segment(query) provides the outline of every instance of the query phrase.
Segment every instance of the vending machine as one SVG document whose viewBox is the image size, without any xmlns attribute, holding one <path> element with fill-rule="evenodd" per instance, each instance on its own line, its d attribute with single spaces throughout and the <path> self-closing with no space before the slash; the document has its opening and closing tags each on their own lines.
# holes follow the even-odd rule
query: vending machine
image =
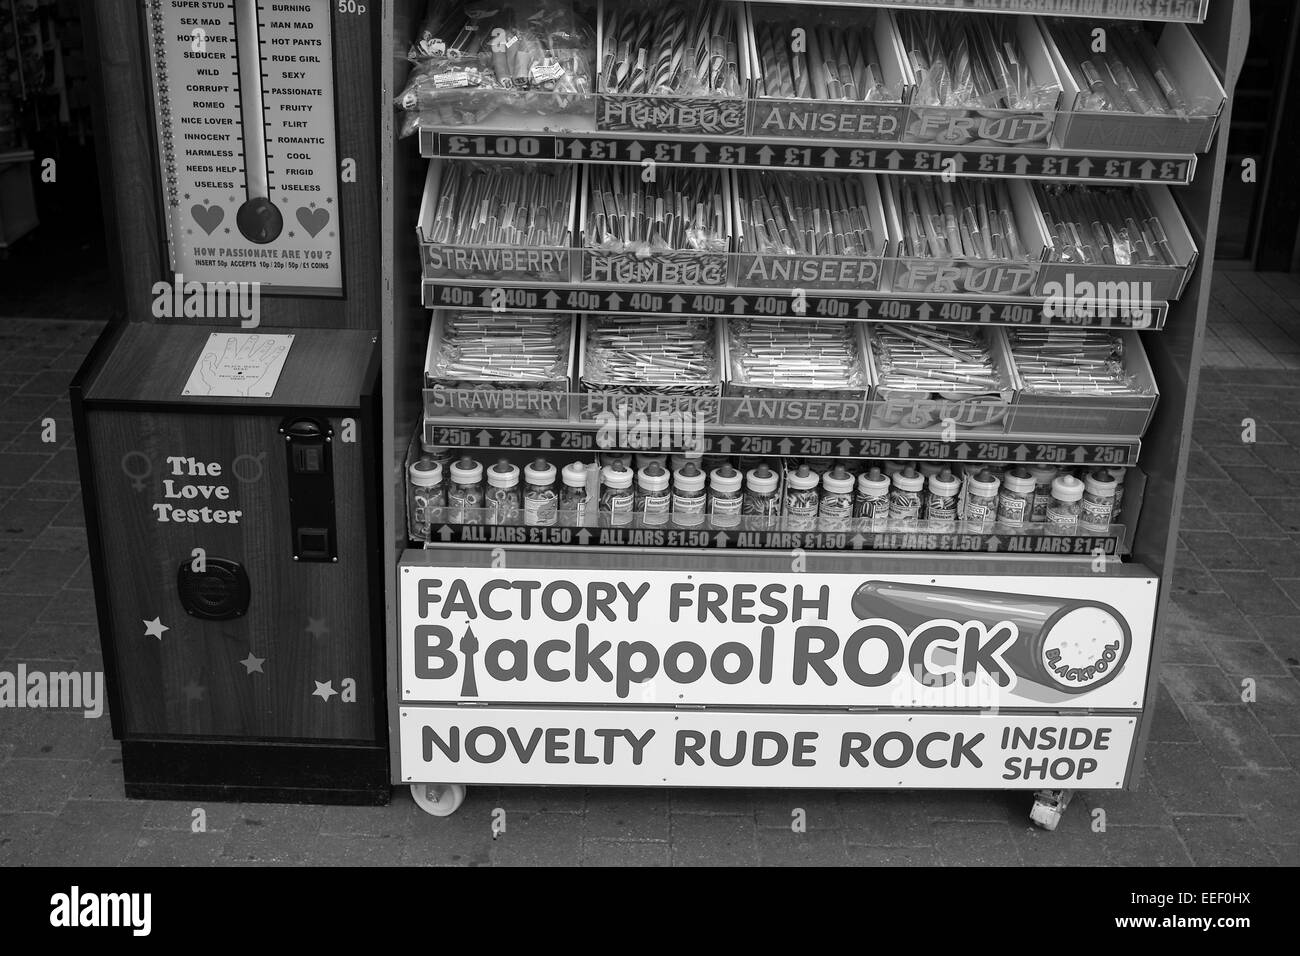
<svg viewBox="0 0 1300 956">
<path fill-rule="evenodd" d="M 119 293 L 108 329 L 73 382 L 72 398 L 113 730 L 121 743 L 127 796 L 383 804 L 389 796 L 384 661 L 379 454 L 378 260 L 379 184 L 374 102 L 375 21 L 323 0 L 288 3 L 113 0 L 85 5 L 98 68 L 105 202 Z"/>
</svg>

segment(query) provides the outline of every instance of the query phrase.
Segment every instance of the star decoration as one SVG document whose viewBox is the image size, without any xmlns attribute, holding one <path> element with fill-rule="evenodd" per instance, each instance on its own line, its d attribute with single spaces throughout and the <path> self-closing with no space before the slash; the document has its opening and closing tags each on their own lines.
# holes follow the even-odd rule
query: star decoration
<svg viewBox="0 0 1300 956">
<path fill-rule="evenodd" d="M 320 619 L 309 617 L 309 623 L 305 630 L 315 638 L 320 638 L 329 633 L 329 629 L 326 625 L 324 617 Z"/>
<path fill-rule="evenodd" d="M 260 673 L 264 673 L 263 665 L 266 659 L 257 657 L 250 651 L 249 656 L 240 662 L 246 669 L 246 674 Z"/>
<path fill-rule="evenodd" d="M 193 681 L 184 685 L 183 689 L 187 702 L 197 702 L 202 701 L 205 693 L 205 688 Z"/>
<path fill-rule="evenodd" d="M 168 626 L 162 624 L 158 616 L 151 620 L 141 620 L 145 627 L 145 636 L 154 637 L 161 641 L 164 632 L 170 629 Z"/>
<path fill-rule="evenodd" d="M 311 696 L 320 696 L 324 701 L 328 702 L 330 698 L 338 693 L 332 687 L 332 681 L 323 682 L 315 681 L 316 689 Z"/>
</svg>

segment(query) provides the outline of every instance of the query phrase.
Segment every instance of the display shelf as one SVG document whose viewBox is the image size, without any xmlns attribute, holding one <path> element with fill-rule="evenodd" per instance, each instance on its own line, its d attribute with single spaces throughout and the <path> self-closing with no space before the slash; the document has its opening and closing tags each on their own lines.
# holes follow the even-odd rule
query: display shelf
<svg viewBox="0 0 1300 956">
<path fill-rule="evenodd" d="M 1050 10 L 1039 0 L 934 0 L 927 2 L 912 0 L 750 0 L 755 3 L 778 2 L 786 4 L 848 7 L 870 7 L 935 11 L 961 11 L 1096 18 L 1196 24 L 1204 22 L 1210 0 L 1066 0 L 1050 4 Z"/>
<path fill-rule="evenodd" d="M 930 175 L 955 175 L 1111 184 L 1147 184 L 1186 185 L 1195 177 L 1196 157 L 1136 153 L 1129 151 L 1085 151 L 977 146 L 954 148 L 886 142 L 874 145 L 826 139 L 781 139 L 731 135 L 719 137 L 684 135 L 581 131 L 558 133 L 456 127 L 443 129 L 423 127 L 419 133 L 420 154 L 428 158 L 515 160 L 537 162 L 645 164 L 648 160 L 660 165 L 825 171 L 829 170 Z"/>
<path fill-rule="evenodd" d="M 1021 296 L 919 295 L 890 292 L 860 292 L 848 290 L 831 293 L 790 289 L 716 288 L 705 290 L 686 287 L 627 284 L 598 288 L 576 284 L 528 284 L 488 279 L 449 280 L 425 278 L 422 282 L 422 300 L 427 309 L 445 308 L 499 312 L 589 312 L 643 315 L 761 316 L 790 318 L 871 320 L 881 322 L 928 322 L 934 324 L 972 324 L 1002 326 L 1057 325 L 1075 328 L 1163 329 L 1169 314 L 1169 303 L 1160 300 L 1146 304 L 1146 316 L 1125 314 L 1124 309 L 1098 310 L 1096 315 L 1052 316 L 1045 298 Z"/>
<path fill-rule="evenodd" d="M 390 583 L 390 628 L 396 643 L 413 647 L 422 622 L 443 620 L 456 636 L 465 630 L 463 615 L 429 611 L 449 584 L 610 588 L 613 580 L 663 595 L 682 577 L 719 592 L 822 583 L 838 596 L 817 621 L 847 634 L 873 615 L 898 628 L 904 648 L 941 617 L 993 630 L 1025 608 L 1105 607 L 1135 651 L 1113 669 L 1136 689 L 1119 703 L 1094 696 L 1054 715 L 1055 721 L 1121 720 L 1132 724 L 1109 755 L 1123 768 L 1071 782 L 1081 790 L 1138 786 L 1159 670 L 1206 312 L 1233 94 L 1245 51 L 1250 16 L 1246 0 L 1060 0 L 941 0 L 910 2 L 837 0 L 824 6 L 970 11 L 1151 21 L 1175 25 L 1161 34 L 1188 35 L 1222 84 L 1224 103 L 1208 153 L 1194 156 L 1190 138 L 1140 139 L 1151 153 L 1125 151 L 1125 124 L 1097 124 L 1088 148 L 1067 149 L 1064 128 L 1052 133 L 1062 148 L 959 142 L 907 144 L 886 125 L 854 131 L 800 125 L 808 139 L 755 132 L 751 95 L 743 135 L 597 131 L 595 117 L 518 116 L 501 111 L 474 128 L 438 123 L 419 131 L 418 144 L 394 139 L 384 144 L 393 196 L 385 211 L 391 287 L 400 290 L 386 319 L 391 421 L 388 452 L 394 478 L 386 501 L 395 561 Z M 1128 469 L 1123 524 L 1096 538 L 1016 534 L 846 531 L 665 526 L 559 527 L 431 523 L 431 542 L 411 549 L 405 534 L 406 455 L 414 435 L 478 458 L 581 460 L 594 469 L 600 450 L 648 451 L 593 422 L 528 418 L 535 410 L 444 406 L 430 415 L 424 355 L 430 308 L 471 311 L 775 317 L 893 322 L 1161 330 L 1142 339 L 1160 399 L 1141 441 L 1099 431 L 1085 441 L 1071 408 L 999 434 L 944 433 L 929 420 L 915 432 L 867 427 L 816 428 L 803 421 L 706 427 L 696 451 L 716 455 L 1099 466 Z M 934 284 L 900 295 L 885 275 L 879 290 L 754 288 L 755 279 L 709 289 L 636 282 L 546 283 L 423 273 L 412 233 L 430 158 L 593 164 L 656 165 L 997 177 L 1052 182 L 1170 187 L 1199 256 L 1188 258 L 1176 301 L 1158 302 L 1143 319 L 1108 311 L 1099 316 L 1056 316 L 1045 295 L 1018 293 L 960 295 Z M 506 710 L 498 699 L 462 692 L 459 673 L 419 700 L 440 705 L 486 701 L 486 708 L 440 707 L 439 727 L 461 730 L 505 719 L 575 726 L 614 714 L 572 681 L 544 689 L 535 679 L 515 689 L 522 709 Z M 506 768 L 494 776 L 480 767 L 424 757 L 414 745 L 424 717 L 411 710 L 393 780 L 484 783 L 559 782 L 553 768 Z M 670 626 L 666 603 L 649 601 L 637 621 L 656 650 L 677 640 L 711 646 L 721 638 Z M 736 692 L 736 727 L 776 720 L 791 706 L 765 686 Z M 531 649 L 572 627 L 533 610 L 501 625 Z M 399 0 L 387 26 L 391 49 L 405 49 L 423 8 L 416 0 Z M 918 601 L 914 614 L 897 602 L 857 605 L 850 598 L 877 580 L 891 582 Z M 940 703 L 937 720 L 983 732 L 993 726 L 985 715 L 963 715 Z M 413 673 L 402 660 L 389 666 L 394 698 L 402 699 Z M 636 780 L 654 785 L 688 785 L 699 780 L 669 769 Z M 854 778 L 846 786 L 913 787 L 912 777 Z M 805 786 L 811 777 L 782 772 L 760 782 L 765 786 Z M 403 88 L 407 65 L 394 63 L 388 94 Z M 911 720 L 891 698 L 877 718 Z M 934 776 L 932 786 L 963 786 L 953 774 Z M 1042 706 L 1036 690 L 1008 708 Z M 743 785 L 737 775 L 718 774 L 714 785 Z M 600 631 L 633 627 L 625 616 Z M 1032 685 L 1031 673 L 1017 664 L 1016 678 Z M 1042 633 L 1036 624 L 1019 630 L 1029 639 Z M 491 640 L 475 621 L 475 641 Z M 395 704 L 394 724 L 408 718 Z M 603 768 L 593 781 L 613 779 Z"/>
<path fill-rule="evenodd" d="M 1004 530 L 989 534 L 955 531 L 905 530 L 871 533 L 855 520 L 847 530 L 801 530 L 776 528 L 714 527 L 704 521 L 697 527 L 651 525 L 632 519 L 621 525 L 611 525 L 603 515 L 601 524 L 538 526 L 518 524 L 440 523 L 431 528 L 431 545 L 536 545 L 560 548 L 568 547 L 621 549 L 632 548 L 737 551 L 942 552 L 946 555 L 1024 555 L 1087 558 L 1118 556 L 1124 539 L 1124 528 L 1114 525 L 1106 535 L 1051 536 L 1038 529 Z"/>
<path fill-rule="evenodd" d="M 1142 446 L 1139 440 L 1071 440 L 1060 436 L 1022 435 L 976 435 L 948 440 L 935 439 L 934 435 L 867 432 L 856 429 L 819 429 L 805 426 L 759 431 L 732 426 L 710 425 L 704 433 L 689 435 L 689 442 L 680 435 L 667 435 L 652 445 L 604 435 L 601 423 L 547 425 L 532 421 L 496 421 L 486 426 L 481 419 L 425 419 L 421 434 L 426 445 L 508 451 L 542 451 L 576 453 L 603 451 L 689 451 L 712 455 L 792 456 L 845 459 L 968 462 L 1005 465 L 1022 463 L 1125 467 L 1137 464 Z"/>
</svg>

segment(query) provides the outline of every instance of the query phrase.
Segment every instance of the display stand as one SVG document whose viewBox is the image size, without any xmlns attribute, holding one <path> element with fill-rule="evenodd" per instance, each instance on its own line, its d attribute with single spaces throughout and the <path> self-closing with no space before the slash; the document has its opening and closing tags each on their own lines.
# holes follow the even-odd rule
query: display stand
<svg viewBox="0 0 1300 956">
<path fill-rule="evenodd" d="M 1170 6 L 1167 21 L 1186 24 L 1227 91 L 1216 138 L 1204 156 L 1076 146 L 1084 119 L 1072 115 L 1046 146 L 931 146 L 765 136 L 750 129 L 719 136 L 540 125 L 422 128 L 417 141 L 395 138 L 400 115 L 383 125 L 385 285 L 392 291 L 383 320 L 386 489 L 390 711 L 393 778 L 435 815 L 454 811 L 469 784 L 512 784 L 1011 789 L 1037 793 L 1034 821 L 1053 829 L 1073 790 L 1132 789 L 1138 782 L 1156 694 L 1207 307 L 1232 94 L 1249 33 L 1247 3 L 1215 0 Z M 991 436 L 855 427 L 708 427 L 705 453 L 987 462 L 1104 464 L 1144 477 L 1140 506 L 1110 540 L 1078 540 L 1052 551 L 1043 538 L 860 535 L 782 534 L 768 540 L 719 527 L 652 529 L 599 522 L 565 529 L 442 524 L 426 548 L 408 546 L 404 490 L 412 436 L 421 430 L 428 445 L 467 446 L 487 459 L 520 450 L 564 460 L 602 448 L 596 423 L 482 419 L 423 407 L 423 356 L 431 310 L 747 315 L 766 307 L 788 316 L 989 325 L 1054 324 L 1039 286 L 1007 297 L 863 289 L 803 290 L 808 312 L 791 307 L 797 290 L 753 287 L 730 278 L 719 290 L 640 282 L 532 281 L 423 271 L 415 235 L 428 163 L 478 159 L 639 164 L 648 156 L 670 166 L 879 171 L 888 175 L 980 174 L 1025 180 L 1168 184 L 1200 254 L 1184 287 L 1137 324 L 1161 397 L 1145 436 L 1079 433 L 1041 408 L 1032 433 L 1009 426 Z M 397 96 L 410 70 L 404 54 L 423 13 L 423 2 L 397 2 L 384 10 L 385 101 Z M 1050 666 L 1062 632 L 1109 648 L 1102 672 L 1073 683 Z M 1102 312 L 1096 327 L 1134 325 L 1129 316 Z M 1108 12 L 1091 4 L 1053 12 L 1093 17 Z M 1029 15 L 1036 5 L 999 4 L 996 10 Z M 992 5 L 965 1 L 950 8 L 982 12 Z M 934 8 L 902 2 L 839 6 Z M 1120 4 L 1110 15 L 1142 19 Z M 617 440 L 611 450 L 646 450 Z"/>
</svg>

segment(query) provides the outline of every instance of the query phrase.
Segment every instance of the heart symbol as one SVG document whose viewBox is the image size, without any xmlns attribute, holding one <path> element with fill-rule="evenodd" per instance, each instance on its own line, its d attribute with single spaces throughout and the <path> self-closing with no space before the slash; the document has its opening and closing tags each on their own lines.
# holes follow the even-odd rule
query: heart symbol
<svg viewBox="0 0 1300 956">
<path fill-rule="evenodd" d="M 300 207 L 296 213 L 297 219 L 304 229 L 314 238 L 326 225 L 331 217 L 327 209 L 322 208 L 310 209 L 306 207 Z"/>
<path fill-rule="evenodd" d="M 209 235 L 220 225 L 224 218 L 224 211 L 222 207 L 216 206 L 194 205 L 190 211 L 195 222 Z"/>
</svg>

